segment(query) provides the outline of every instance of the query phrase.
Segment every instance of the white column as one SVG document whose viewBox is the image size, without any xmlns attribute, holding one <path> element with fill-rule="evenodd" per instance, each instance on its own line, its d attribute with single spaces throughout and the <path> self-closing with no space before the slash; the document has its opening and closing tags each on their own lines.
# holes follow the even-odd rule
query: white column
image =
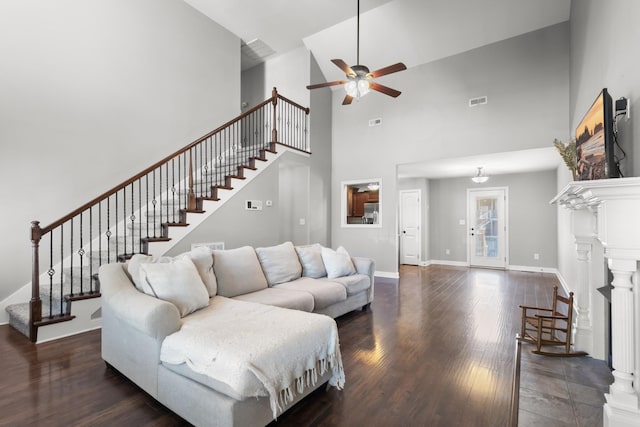
<svg viewBox="0 0 640 427">
<path fill-rule="evenodd" d="M 612 338 L 612 358 L 614 382 L 610 387 L 610 393 L 605 395 L 607 402 L 604 406 L 604 427 L 624 427 L 638 426 L 640 412 L 638 394 L 634 388 L 634 374 L 636 367 L 636 353 L 634 310 L 635 302 L 633 276 L 637 269 L 637 260 L 609 258 L 608 263 L 614 277 L 613 282 L 611 314 Z"/>
<path fill-rule="evenodd" d="M 578 266 L 577 275 L 577 284 L 574 292 L 576 305 L 575 306 L 577 314 L 574 326 L 574 336 L 573 341 L 575 349 L 583 351 L 593 354 L 593 334 L 591 316 L 591 279 L 590 275 L 591 267 L 591 253 L 593 238 L 576 236 L 575 240 L 576 244 Z"/>
</svg>

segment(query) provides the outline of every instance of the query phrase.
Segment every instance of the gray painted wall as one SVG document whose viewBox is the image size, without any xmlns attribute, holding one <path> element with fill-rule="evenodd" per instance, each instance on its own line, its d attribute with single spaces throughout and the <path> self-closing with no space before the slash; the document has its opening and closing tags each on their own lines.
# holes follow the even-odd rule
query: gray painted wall
<svg viewBox="0 0 640 427">
<path fill-rule="evenodd" d="M 341 105 L 343 94 L 334 91 L 333 104 L 332 242 L 334 246 L 343 245 L 353 254 L 374 257 L 378 271 L 397 272 L 397 200 L 396 165 L 431 159 L 467 156 L 482 153 L 496 153 L 549 146 L 555 138 L 567 138 L 569 79 L 569 25 L 563 23 L 384 77 L 380 82 L 404 92 L 396 100 L 377 93 L 369 94 L 361 101 L 346 107 Z M 340 227 L 340 181 L 382 176 L 383 226 L 379 229 L 350 229 Z M 468 108 L 468 98 L 487 94 L 489 103 L 481 108 Z M 384 119 L 382 126 L 368 127 L 368 120 L 377 117 Z"/>
<path fill-rule="evenodd" d="M 0 300 L 30 281 L 31 262 L 30 221 L 38 219 L 45 226 L 240 113 L 240 39 L 180 0 L 97 0 L 89 2 L 36 0 L 32 1 L 9 0 L 0 2 L 0 51 L 2 55 L 2 76 L 0 86 L 0 179 L 4 186 L 0 252 Z"/>
<path fill-rule="evenodd" d="M 498 175 L 492 176 L 485 184 L 473 184 L 468 177 L 461 178 L 429 180 L 431 215 L 429 223 L 431 236 L 430 243 L 431 260 L 467 262 L 468 221 L 467 216 L 467 190 L 494 187 L 508 187 L 508 219 L 509 239 L 508 243 L 509 253 L 508 257 L 509 265 L 532 267 L 557 268 L 557 246 L 556 242 L 557 228 L 556 208 L 548 203 L 556 195 L 556 170 L 543 171 L 518 174 Z M 539 253 L 539 261 L 533 258 L 534 253 Z M 465 225 L 460 225 L 459 220 L 465 220 Z M 450 249 L 450 254 L 446 255 L 446 249 Z"/>
<path fill-rule="evenodd" d="M 640 44 L 640 28 L 637 24 L 637 18 L 640 14 L 640 2 L 633 0 L 611 0 L 606 2 L 595 0 L 582 0 L 571 2 L 571 25 L 570 114 L 569 131 L 572 133 L 595 98 L 603 87 L 607 87 L 614 100 L 623 96 L 631 100 L 631 120 L 619 122 L 619 140 L 627 153 L 627 160 L 621 164 L 626 176 L 640 176 L 640 122 L 635 115 L 640 99 L 640 57 L 637 53 L 637 48 Z M 570 233 L 570 216 L 567 210 L 558 208 L 558 225 L 559 269 L 570 289 L 574 289 L 577 278 L 576 252 L 573 238 Z M 565 170 L 559 170 L 558 190 L 562 189 L 571 178 Z"/>
<path fill-rule="evenodd" d="M 300 191 L 290 182 L 291 175 L 297 169 L 304 168 L 304 162 L 308 163 L 308 159 L 300 159 L 298 154 L 285 153 L 282 157 L 274 161 L 263 170 L 259 177 L 250 182 L 235 196 L 229 200 L 171 250 L 168 255 L 175 255 L 190 250 L 191 243 L 224 242 L 226 250 L 247 245 L 257 247 L 270 246 L 286 241 L 292 241 L 297 244 L 309 243 L 299 238 L 300 234 L 306 234 L 306 228 L 292 223 L 287 224 L 286 220 L 292 221 L 305 212 L 308 205 L 307 198 L 301 199 L 293 196 Z M 264 206 L 261 211 L 245 210 L 245 200 L 261 200 Z M 274 202 L 272 207 L 266 207 L 266 200 Z"/>
<path fill-rule="evenodd" d="M 290 212 L 282 211 L 281 219 L 271 226 L 281 229 L 283 238 L 289 236 L 286 240 L 316 242 L 330 247 L 331 211 L 331 134 L 332 118 L 330 90 L 306 91 L 305 75 L 312 81 L 322 81 L 322 74 L 315 60 L 306 49 L 297 49 L 271 59 L 242 73 L 242 99 L 254 105 L 271 96 L 271 90 L 274 86 L 278 88 L 279 93 L 301 105 L 309 105 L 310 111 L 308 135 L 310 139 L 312 155 L 302 167 L 291 162 L 282 168 L 279 184 L 281 188 L 281 197 L 299 199 L 301 203 L 291 204 L 297 210 Z M 299 220 L 305 219 L 305 225 L 300 227 Z M 302 201 L 308 204 L 302 207 Z"/>
</svg>

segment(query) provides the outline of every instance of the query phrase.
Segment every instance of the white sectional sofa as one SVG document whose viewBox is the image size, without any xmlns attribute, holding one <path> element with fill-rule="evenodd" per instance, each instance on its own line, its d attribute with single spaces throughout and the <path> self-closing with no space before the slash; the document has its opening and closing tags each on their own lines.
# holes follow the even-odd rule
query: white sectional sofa
<svg viewBox="0 0 640 427">
<path fill-rule="evenodd" d="M 337 329 L 334 318 L 353 310 L 367 307 L 373 300 L 374 263 L 371 259 L 351 257 L 341 248 L 336 251 L 316 245 L 295 247 L 289 242 L 267 248 L 245 247 L 223 251 L 200 248 L 173 258 L 156 259 L 137 254 L 126 264 L 104 264 L 99 271 L 102 299 L 102 356 L 105 362 L 121 372 L 153 397 L 194 425 L 211 426 L 248 426 L 265 425 L 324 383 L 342 388 L 344 381 Z"/>
</svg>

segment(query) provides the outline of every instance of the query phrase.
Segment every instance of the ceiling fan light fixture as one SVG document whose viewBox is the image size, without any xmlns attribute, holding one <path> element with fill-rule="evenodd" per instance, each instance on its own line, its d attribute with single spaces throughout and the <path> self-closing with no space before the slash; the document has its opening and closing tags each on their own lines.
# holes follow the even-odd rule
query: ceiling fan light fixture
<svg viewBox="0 0 640 427">
<path fill-rule="evenodd" d="M 482 183 L 486 182 L 489 178 L 484 172 L 483 167 L 477 167 L 476 175 L 471 178 L 471 180 L 475 183 Z"/>
<path fill-rule="evenodd" d="M 348 81 L 344 86 L 346 93 L 351 97 L 358 99 L 363 96 L 370 92 L 370 87 L 369 82 L 366 78 L 356 77 L 356 78 Z"/>
</svg>

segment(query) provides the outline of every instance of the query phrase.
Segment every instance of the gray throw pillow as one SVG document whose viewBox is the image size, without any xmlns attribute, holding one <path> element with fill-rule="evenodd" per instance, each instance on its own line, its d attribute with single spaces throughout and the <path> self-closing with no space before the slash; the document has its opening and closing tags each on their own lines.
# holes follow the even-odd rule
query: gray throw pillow
<svg viewBox="0 0 640 427">
<path fill-rule="evenodd" d="M 319 278 L 328 276 L 324 265 L 321 253 L 322 246 L 317 243 L 312 245 L 300 246 L 296 246 L 295 249 L 302 265 L 302 277 Z"/>
<path fill-rule="evenodd" d="M 294 280 L 300 278 L 302 273 L 302 267 L 299 260 L 293 245 L 291 242 L 286 242 L 276 246 L 257 248 L 255 250 L 258 257 L 269 286 Z"/>
</svg>

